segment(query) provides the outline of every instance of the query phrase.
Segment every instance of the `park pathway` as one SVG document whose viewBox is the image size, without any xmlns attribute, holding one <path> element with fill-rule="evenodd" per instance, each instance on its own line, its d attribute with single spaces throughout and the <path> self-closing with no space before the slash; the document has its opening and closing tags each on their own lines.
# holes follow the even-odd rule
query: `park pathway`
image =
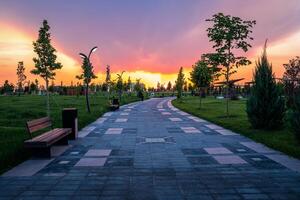
<svg viewBox="0 0 300 200">
<path fill-rule="evenodd" d="M 111 199 L 130 199 L 143 200 L 168 199 L 172 200 L 183 199 L 193 199 L 197 200 L 216 199 L 300 199 L 300 165 L 298 160 L 290 158 L 240 135 L 178 110 L 171 105 L 171 98 L 164 98 L 160 99 L 152 99 L 123 106 L 119 111 L 108 113 L 81 131 L 77 140 L 71 142 L 68 148 L 57 148 L 54 159 L 48 160 L 29 160 L 0 177 L 0 199 Z"/>
</svg>

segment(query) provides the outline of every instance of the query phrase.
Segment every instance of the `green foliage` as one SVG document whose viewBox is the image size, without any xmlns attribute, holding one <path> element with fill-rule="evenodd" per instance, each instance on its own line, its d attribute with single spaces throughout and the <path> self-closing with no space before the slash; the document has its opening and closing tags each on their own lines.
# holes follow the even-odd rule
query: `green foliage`
<svg viewBox="0 0 300 200">
<path fill-rule="evenodd" d="M 300 57 L 297 56 L 289 61 L 289 63 L 283 65 L 285 69 L 285 71 L 283 77 L 283 81 L 285 93 L 285 95 L 287 98 L 287 107 L 290 108 L 295 104 L 295 98 L 294 100 L 295 95 L 298 91 L 296 90 L 299 90 L 300 74 Z"/>
<path fill-rule="evenodd" d="M 172 85 L 170 81 L 169 81 L 167 85 L 167 91 L 171 91 L 172 87 Z"/>
<path fill-rule="evenodd" d="M 97 78 L 97 77 L 94 73 L 92 64 L 90 62 L 89 57 L 84 56 L 82 66 L 81 65 L 82 70 L 82 74 L 81 74 L 75 77 L 81 81 L 82 79 L 85 86 L 85 92 L 86 100 L 87 110 L 90 114 L 90 106 L 88 92 L 89 94 L 89 85 L 93 79 Z"/>
<path fill-rule="evenodd" d="M 50 31 L 50 27 L 48 24 L 47 20 L 44 20 L 42 26 L 39 31 L 39 35 L 37 40 L 33 43 L 34 51 L 37 55 L 38 57 L 37 58 L 33 58 L 33 60 L 35 64 L 35 69 L 32 70 L 31 73 L 41 76 L 44 80 L 54 79 L 55 75 L 56 75 L 55 70 L 63 68 L 62 67 L 61 63 L 56 61 L 57 57 L 55 54 L 56 50 L 51 44 L 50 34 L 49 29 Z"/>
<path fill-rule="evenodd" d="M 284 100 L 282 96 L 282 91 L 280 87 L 276 83 L 274 75 L 272 69 L 272 65 L 269 63 L 266 52 L 266 45 L 262 55 L 256 64 L 256 68 L 253 76 L 254 78 L 254 84 L 251 90 L 250 96 L 247 102 L 247 110 L 248 118 L 253 128 L 262 129 L 273 129 L 278 128 L 282 126 L 285 112 L 285 104 Z"/>
<path fill-rule="evenodd" d="M 49 117 L 50 113 L 50 100 L 48 88 L 49 82 L 50 79 L 54 79 L 56 74 L 54 70 L 61 69 L 62 67 L 61 63 L 60 63 L 56 61 L 57 57 L 55 53 L 56 49 L 51 45 L 51 41 L 50 37 L 51 35 L 49 31 L 50 30 L 50 26 L 48 24 L 47 20 L 44 20 L 42 26 L 39 31 L 39 35 L 37 40 L 33 43 L 34 51 L 37 55 L 37 58 L 33 58 L 33 62 L 35 63 L 35 69 L 31 70 L 32 75 L 33 74 L 38 75 L 44 79 L 46 83 L 47 101 L 47 114 Z"/>
<path fill-rule="evenodd" d="M 82 74 L 79 75 L 75 77 L 78 78 L 76 79 L 83 80 L 83 82 L 87 87 L 91 82 L 92 80 L 97 78 L 98 77 L 94 74 L 93 67 L 88 58 L 86 57 L 84 57 L 83 60 L 83 62 L 81 66 L 82 70 Z"/>
<path fill-rule="evenodd" d="M 221 72 L 225 77 L 227 89 L 227 98 L 229 95 L 229 86 L 230 76 L 237 71 L 235 69 L 240 66 L 247 65 L 251 63 L 246 57 L 240 56 L 236 56 L 233 50 L 241 50 L 246 53 L 251 46 L 248 42 L 248 40 L 253 40 L 253 38 L 249 36 L 252 32 L 251 30 L 256 23 L 256 21 L 244 21 L 238 17 L 234 17 L 229 15 L 224 15 L 223 13 L 219 13 L 215 15 L 210 19 L 205 20 L 213 23 L 213 26 L 207 29 L 209 40 L 214 43 L 213 47 L 216 51 L 216 53 L 205 54 L 204 57 L 206 57 L 213 66 L 222 66 L 224 67 Z M 229 111 L 228 100 L 227 103 L 227 116 L 229 116 Z"/>
<path fill-rule="evenodd" d="M 300 94 L 298 91 L 298 93 L 295 97 L 294 105 L 292 111 L 292 113 L 290 119 L 291 126 L 294 133 L 299 143 L 300 141 Z"/>
<path fill-rule="evenodd" d="M 17 79 L 18 77 L 17 86 L 19 91 L 19 95 L 22 90 L 23 90 L 23 86 L 25 79 L 26 81 L 25 69 L 23 61 L 22 61 L 18 63 L 17 70 Z"/>
<path fill-rule="evenodd" d="M 205 60 L 200 60 L 195 63 L 195 66 L 194 64 L 192 70 L 190 73 L 190 79 L 194 86 L 195 87 L 199 89 L 200 103 L 200 109 L 202 106 L 202 94 L 204 89 L 210 86 L 211 83 L 213 79 L 213 72 L 214 74 L 213 68 L 209 68 L 207 62 L 203 61 Z"/>
<path fill-rule="evenodd" d="M 183 69 L 181 66 L 178 74 L 177 79 L 175 83 L 177 92 L 177 98 L 181 98 L 182 96 L 182 94 L 183 86 L 185 82 L 185 78 L 183 73 Z"/>
<path fill-rule="evenodd" d="M 193 65 L 192 70 L 190 73 L 190 80 L 194 85 L 195 87 L 200 88 L 205 87 L 209 87 L 212 81 L 213 77 L 213 73 L 212 69 L 209 68 L 206 62 L 199 60 L 201 61 L 198 61 Z"/>
<path fill-rule="evenodd" d="M 6 79 L 1 89 L 1 94 L 9 94 L 13 93 L 14 87 L 14 85 L 7 80 Z"/>
</svg>

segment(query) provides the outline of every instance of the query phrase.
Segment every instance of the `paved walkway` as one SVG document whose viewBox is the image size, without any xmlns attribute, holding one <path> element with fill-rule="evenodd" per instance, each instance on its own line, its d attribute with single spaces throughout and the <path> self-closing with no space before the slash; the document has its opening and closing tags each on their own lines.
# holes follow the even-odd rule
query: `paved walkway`
<svg viewBox="0 0 300 200">
<path fill-rule="evenodd" d="M 29 160 L 0 177 L 0 199 L 7 199 L 11 198 L 24 199 L 132 199 L 140 200 L 165 199 L 175 200 L 180 199 L 275 199 L 300 199 L 300 168 L 299 161 L 286 156 L 237 134 L 178 110 L 171 105 L 170 98 L 163 99 L 153 99 L 140 103 L 136 103 L 122 107 L 119 111 L 106 114 L 80 132 L 80 137 L 68 147 L 55 148 L 55 157 L 50 160 Z"/>
</svg>

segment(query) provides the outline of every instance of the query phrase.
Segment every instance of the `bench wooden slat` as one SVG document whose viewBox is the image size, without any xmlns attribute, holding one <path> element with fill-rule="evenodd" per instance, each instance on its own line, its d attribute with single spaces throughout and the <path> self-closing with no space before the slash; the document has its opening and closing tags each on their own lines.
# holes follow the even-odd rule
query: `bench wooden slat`
<svg viewBox="0 0 300 200">
<path fill-rule="evenodd" d="M 25 147 L 46 147 L 50 146 L 68 135 L 72 132 L 72 129 L 68 128 L 56 128 L 58 129 L 54 129 L 43 134 L 32 139 L 25 141 Z"/>
<path fill-rule="evenodd" d="M 45 117 L 43 118 L 42 118 L 34 120 L 27 122 L 27 125 L 28 131 L 31 135 L 32 133 L 44 128 L 50 127 L 52 126 L 52 122 L 50 118 L 49 117 Z"/>
</svg>

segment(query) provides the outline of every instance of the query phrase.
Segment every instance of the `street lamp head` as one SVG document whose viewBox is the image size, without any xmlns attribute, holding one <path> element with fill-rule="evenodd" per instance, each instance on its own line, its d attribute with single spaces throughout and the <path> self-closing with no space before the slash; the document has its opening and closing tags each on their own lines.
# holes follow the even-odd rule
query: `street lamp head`
<svg viewBox="0 0 300 200">
<path fill-rule="evenodd" d="M 96 46 L 92 48 L 91 51 L 91 52 L 95 52 L 96 51 L 98 47 Z"/>
<path fill-rule="evenodd" d="M 82 53 L 79 53 L 80 57 L 84 59 L 85 58 L 87 58 L 87 56 Z"/>
</svg>

